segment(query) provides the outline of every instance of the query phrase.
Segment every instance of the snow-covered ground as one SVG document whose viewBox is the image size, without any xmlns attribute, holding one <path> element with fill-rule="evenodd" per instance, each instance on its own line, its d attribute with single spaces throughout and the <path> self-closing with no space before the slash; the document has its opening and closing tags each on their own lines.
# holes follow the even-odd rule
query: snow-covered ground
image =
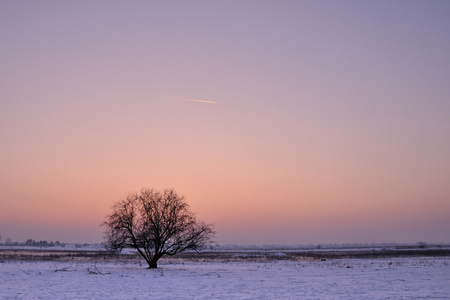
<svg viewBox="0 0 450 300">
<path fill-rule="evenodd" d="M 159 270 L 146 270 L 144 265 L 125 263 L 54 262 L 50 261 L 5 261 L 0 264 L 0 299 L 424 299 L 450 299 L 450 257 L 411 257 L 405 258 L 371 259 L 344 259 L 320 261 L 296 261 L 284 260 L 264 262 L 246 261 L 227 262 L 223 261 L 200 262 L 186 261 L 161 261 Z"/>
</svg>

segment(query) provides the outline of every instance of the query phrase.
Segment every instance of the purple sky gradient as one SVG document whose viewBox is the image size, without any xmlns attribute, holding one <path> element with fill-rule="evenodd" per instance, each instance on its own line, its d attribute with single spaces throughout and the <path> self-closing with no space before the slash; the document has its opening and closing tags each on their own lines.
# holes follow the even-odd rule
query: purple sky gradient
<svg viewBox="0 0 450 300">
<path fill-rule="evenodd" d="M 1 1 L 0 10 L 0 236 L 20 241 L 30 238 L 63 241 L 102 242 L 102 223 L 114 201 L 143 187 L 174 188 L 183 195 L 200 218 L 215 224 L 218 243 L 269 244 L 376 242 L 450 242 L 450 1 L 85 1 Z M 218 103 L 193 102 L 185 99 L 194 99 Z"/>
</svg>

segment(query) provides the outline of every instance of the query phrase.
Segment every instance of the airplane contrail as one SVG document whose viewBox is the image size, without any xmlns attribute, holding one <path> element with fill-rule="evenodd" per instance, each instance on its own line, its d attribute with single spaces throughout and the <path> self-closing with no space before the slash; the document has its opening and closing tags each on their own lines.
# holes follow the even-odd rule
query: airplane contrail
<svg viewBox="0 0 450 300">
<path fill-rule="evenodd" d="M 186 101 L 198 102 L 205 103 L 214 104 L 218 104 L 218 102 L 214 101 L 201 100 L 197 99 L 183 99 Z"/>
</svg>

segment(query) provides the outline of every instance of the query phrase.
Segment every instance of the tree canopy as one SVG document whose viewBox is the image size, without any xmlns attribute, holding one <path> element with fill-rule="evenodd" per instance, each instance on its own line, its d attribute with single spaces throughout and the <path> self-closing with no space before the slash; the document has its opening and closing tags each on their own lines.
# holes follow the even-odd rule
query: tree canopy
<svg viewBox="0 0 450 300">
<path fill-rule="evenodd" d="M 104 224 L 107 228 L 105 235 L 106 244 L 112 251 L 120 251 L 124 248 L 134 248 L 146 261 L 150 268 L 157 268 L 157 262 L 163 255 L 173 255 L 186 250 L 198 250 L 210 243 L 214 234 L 213 225 L 198 221 L 194 213 L 189 211 L 189 207 L 183 196 L 179 196 L 173 189 L 167 189 L 161 192 L 151 189 L 143 189 L 138 193 L 132 193 L 115 203 L 112 208 L 112 214 L 108 215 Z"/>
</svg>

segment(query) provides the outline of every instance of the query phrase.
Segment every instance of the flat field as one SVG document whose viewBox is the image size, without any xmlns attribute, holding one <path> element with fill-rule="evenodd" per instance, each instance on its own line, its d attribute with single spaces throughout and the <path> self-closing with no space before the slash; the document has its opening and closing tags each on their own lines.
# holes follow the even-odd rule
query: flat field
<svg viewBox="0 0 450 300">
<path fill-rule="evenodd" d="M 302 255 L 306 252 L 284 251 L 239 251 L 209 252 L 202 255 L 186 254 L 161 260 L 158 269 L 149 270 L 137 255 L 108 255 L 104 253 L 92 251 L 66 251 L 2 250 L 0 254 L 0 299 L 450 299 L 450 257 L 446 255 L 432 255 L 433 253 L 413 255 L 372 255 L 361 257 L 323 251 L 323 257 Z"/>
</svg>

